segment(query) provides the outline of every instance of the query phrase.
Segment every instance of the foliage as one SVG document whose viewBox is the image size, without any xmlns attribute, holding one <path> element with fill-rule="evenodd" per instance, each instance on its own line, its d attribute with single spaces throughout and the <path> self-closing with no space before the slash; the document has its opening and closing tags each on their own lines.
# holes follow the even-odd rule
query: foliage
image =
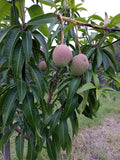
<svg viewBox="0 0 120 160">
<path fill-rule="evenodd" d="M 0 24 L 1 28 L 0 35 L 0 110 L 0 133 L 4 127 L 10 127 L 9 131 L 0 138 L 0 148 L 2 149 L 3 145 L 7 142 L 15 130 L 18 132 L 15 143 L 16 145 L 16 155 L 19 160 L 23 160 L 24 146 L 24 140 L 27 139 L 28 143 L 28 150 L 26 159 L 35 160 L 44 147 L 47 151 L 48 155 L 51 160 L 57 160 L 61 149 L 66 150 L 68 156 L 71 153 L 72 137 L 77 134 L 78 128 L 78 113 L 84 114 L 87 118 L 93 118 L 100 106 L 100 102 L 99 100 L 101 96 L 106 94 L 106 90 L 111 90 L 106 86 L 109 81 L 106 81 L 103 87 L 100 82 L 100 77 L 103 73 L 108 79 L 113 80 L 120 88 L 120 79 L 117 73 L 119 70 L 113 55 L 114 49 L 112 43 L 115 39 L 119 39 L 120 35 L 119 31 L 113 31 L 100 29 L 92 27 L 91 31 L 88 27 L 78 26 L 78 30 L 80 34 L 79 40 L 81 47 L 81 51 L 88 57 L 90 65 L 88 71 L 82 75 L 78 77 L 72 75 L 69 69 L 69 65 L 63 68 L 57 68 L 54 64 L 52 58 L 52 54 L 56 44 L 61 44 L 61 23 L 57 17 L 58 13 L 65 16 L 70 17 L 76 20 L 84 22 L 88 24 L 103 26 L 105 21 L 98 15 L 93 15 L 87 18 L 80 16 L 80 11 L 86 9 L 82 7 L 82 3 L 76 5 L 74 0 L 69 1 L 63 0 L 40 0 L 32 0 L 35 4 L 29 8 L 27 10 L 31 18 L 27 23 L 25 20 L 25 0 L 14 0 L 11 2 L 0 0 L 0 11 L 2 12 L 4 5 L 4 13 L 0 17 Z M 79 49 L 73 23 L 64 23 L 64 43 L 71 48 L 74 56 L 78 54 Z M 107 26 L 110 28 L 119 28 L 119 14 L 114 17 L 110 17 L 110 21 Z M 50 13 L 44 14 L 43 5 L 47 5 L 55 9 L 55 13 Z M 43 60 L 47 63 L 47 68 L 45 72 L 42 72 L 39 67 L 39 63 Z M 72 135 L 69 129 L 68 119 L 71 121 L 72 129 Z M 110 51 L 106 49 L 106 45 L 110 47 Z M 40 50 L 41 47 L 44 50 Z"/>
</svg>

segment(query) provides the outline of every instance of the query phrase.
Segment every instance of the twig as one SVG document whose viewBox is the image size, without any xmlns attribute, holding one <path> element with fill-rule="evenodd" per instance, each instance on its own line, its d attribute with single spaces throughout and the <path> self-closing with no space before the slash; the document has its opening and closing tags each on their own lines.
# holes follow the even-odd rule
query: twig
<svg viewBox="0 0 120 160">
<path fill-rule="evenodd" d="M 91 27 L 96 29 L 100 29 L 110 31 L 108 32 L 115 31 L 120 31 L 120 29 L 118 28 L 112 28 L 114 27 L 110 28 L 105 26 L 100 26 L 87 23 L 76 20 L 73 19 L 69 17 L 62 16 L 63 21 L 65 21 L 75 24 L 73 25 L 78 25 Z M 57 15 L 58 19 L 60 19 L 59 14 Z"/>
<path fill-rule="evenodd" d="M 120 39 L 117 40 L 104 46 L 101 47 L 104 48 L 114 44 L 120 41 Z"/>
<path fill-rule="evenodd" d="M 22 132 L 18 127 L 14 129 L 16 130 L 14 131 L 16 131 L 20 134 L 22 134 Z M 25 138 L 27 140 L 29 140 L 29 137 L 26 133 Z"/>
</svg>

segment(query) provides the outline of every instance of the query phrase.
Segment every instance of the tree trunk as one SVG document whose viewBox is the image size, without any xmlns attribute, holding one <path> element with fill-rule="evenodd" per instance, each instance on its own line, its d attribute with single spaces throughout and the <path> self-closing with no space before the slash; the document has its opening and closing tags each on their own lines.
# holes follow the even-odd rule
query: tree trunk
<svg viewBox="0 0 120 160">
<path fill-rule="evenodd" d="M 4 160 L 11 160 L 10 155 L 10 141 L 9 141 L 3 146 Z M 3 136 L 9 129 L 9 127 L 5 127 L 4 129 L 3 127 Z"/>
</svg>

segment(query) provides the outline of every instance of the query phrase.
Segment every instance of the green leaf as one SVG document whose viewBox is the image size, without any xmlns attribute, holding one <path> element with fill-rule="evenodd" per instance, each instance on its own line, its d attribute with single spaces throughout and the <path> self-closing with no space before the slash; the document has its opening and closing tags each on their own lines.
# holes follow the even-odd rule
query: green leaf
<svg viewBox="0 0 120 160">
<path fill-rule="evenodd" d="M 98 75 L 94 73 L 93 72 L 93 77 L 96 88 L 98 88 L 100 84 L 99 82 Z"/>
<path fill-rule="evenodd" d="M 16 149 L 16 153 L 19 160 L 23 160 L 23 156 L 24 146 L 24 135 L 23 134 L 19 134 L 16 138 L 15 141 Z"/>
<path fill-rule="evenodd" d="M 28 30 L 23 32 L 22 41 L 23 48 L 25 55 L 25 56 L 29 62 L 30 57 L 32 53 L 32 36 L 31 31 Z"/>
<path fill-rule="evenodd" d="M 14 49 L 16 44 L 19 39 L 20 35 L 21 37 L 22 31 L 20 31 L 17 29 L 13 29 L 8 36 L 6 40 L 5 47 L 5 49 L 7 56 L 9 64 L 10 66 L 11 64 L 12 58 Z"/>
<path fill-rule="evenodd" d="M 101 96 L 103 91 L 101 90 L 103 89 L 96 89 L 96 97 L 98 101 Z"/>
<path fill-rule="evenodd" d="M 105 71 L 109 68 L 110 64 L 109 63 L 108 57 L 104 54 L 103 55 L 103 66 Z"/>
<path fill-rule="evenodd" d="M 8 126 L 14 122 L 16 110 L 18 107 L 18 103 L 15 102 L 15 103 L 11 110 L 7 119 L 6 126 Z"/>
<path fill-rule="evenodd" d="M 17 26 L 10 26 L 0 32 L 0 44 L 3 40 L 11 30 L 15 28 Z"/>
<path fill-rule="evenodd" d="M 85 108 L 87 103 L 88 97 L 89 93 L 88 95 L 89 91 L 84 91 L 83 94 L 83 99 L 79 106 L 78 111 L 78 112 L 82 113 L 83 112 Z"/>
<path fill-rule="evenodd" d="M 57 21 L 57 17 L 56 14 L 52 13 L 46 13 L 48 14 L 41 15 L 37 17 L 31 19 L 27 24 L 28 26 L 33 25 L 37 25 L 37 26 L 42 24 L 51 23 L 55 23 Z"/>
<path fill-rule="evenodd" d="M 50 159 L 51 160 L 57 160 L 56 151 L 53 143 L 49 137 L 47 140 L 46 138 L 47 151 L 48 155 Z"/>
<path fill-rule="evenodd" d="M 3 124 L 5 125 L 7 121 L 8 118 L 13 106 L 14 106 L 15 101 L 17 97 L 17 92 L 16 88 L 13 88 L 9 90 L 5 98 L 5 100 L 3 104 Z"/>
<path fill-rule="evenodd" d="M 87 83 L 85 84 L 80 88 L 77 90 L 78 95 L 79 94 L 87 90 L 89 90 L 95 88 L 97 88 L 91 83 Z"/>
<path fill-rule="evenodd" d="M 64 79 L 59 83 L 58 84 L 56 87 L 57 89 L 54 93 L 55 95 L 60 93 L 61 91 L 67 87 L 72 79 L 71 77 L 67 77 Z"/>
<path fill-rule="evenodd" d="M 52 7 L 56 7 L 56 4 L 52 1 L 54 0 L 39 0 L 40 3 L 41 1 L 41 3 Z"/>
<path fill-rule="evenodd" d="M 118 14 L 112 18 L 111 23 L 117 25 L 115 24 L 120 24 L 120 14 Z"/>
<path fill-rule="evenodd" d="M 36 121 L 36 115 L 34 103 L 34 98 L 32 94 L 30 93 L 28 93 L 25 97 L 25 98 L 23 102 L 23 106 L 22 104 L 23 108 L 23 112 L 27 122 L 30 124 L 28 125 L 32 125 L 30 126 L 34 129 L 36 129 L 37 122 Z"/>
<path fill-rule="evenodd" d="M 28 142 L 27 150 L 28 148 L 27 153 L 27 155 L 26 160 L 35 160 L 37 158 L 37 154 L 35 146 L 33 137 L 30 136 L 31 138 Z"/>
<path fill-rule="evenodd" d="M 16 78 L 21 79 L 22 75 L 22 70 L 25 58 L 22 45 L 21 42 L 21 40 L 15 47 L 15 48 L 13 52 L 12 59 L 12 65 L 13 73 Z"/>
<path fill-rule="evenodd" d="M 59 127 L 57 127 L 54 133 L 53 135 L 52 133 L 52 141 L 55 148 L 56 152 L 57 159 L 59 159 L 60 152 L 61 148 L 59 141 L 59 137 L 58 134 L 59 136 L 58 128 Z"/>
<path fill-rule="evenodd" d="M 2 137 L 0 140 L 0 150 L 2 150 L 3 146 L 3 144 L 7 143 L 7 142 L 10 138 L 15 129 L 18 125 L 18 122 L 17 122 L 13 124 L 9 129 Z"/>
<path fill-rule="evenodd" d="M 19 14 L 18 9 L 15 5 L 15 8 L 12 6 L 10 10 L 10 24 L 13 25 L 18 25 Z"/>
<path fill-rule="evenodd" d="M 64 119 L 68 117 L 71 113 L 73 110 L 74 112 L 75 107 L 75 103 L 77 103 L 73 101 L 76 99 L 73 99 L 73 97 L 75 94 L 80 84 L 81 79 L 77 77 L 76 77 L 70 82 L 69 86 L 67 99 L 66 104 L 64 108 L 64 113 L 63 111 L 62 118 Z"/>
<path fill-rule="evenodd" d="M 45 89 L 44 87 L 45 85 L 44 84 L 44 80 L 42 74 L 40 70 L 37 66 L 33 65 L 31 66 L 29 66 L 29 72 L 32 79 L 35 83 L 38 89 L 40 96 L 43 97 Z"/>
<path fill-rule="evenodd" d="M 86 53 L 87 58 L 90 58 L 93 53 L 94 53 L 95 49 L 96 48 L 90 48 Z"/>
<path fill-rule="evenodd" d="M 43 15 L 44 13 L 42 8 L 38 5 L 32 5 L 29 9 L 28 7 L 28 11 L 29 13 L 31 18 L 33 18 L 37 16 Z M 40 32 L 41 32 L 46 36 L 50 35 L 49 34 L 49 31 L 47 25 L 45 24 L 43 24 L 38 28 Z"/>
<path fill-rule="evenodd" d="M 68 140 L 66 150 L 67 156 L 70 156 L 72 148 L 72 141 L 70 135 L 68 133 Z"/>
<path fill-rule="evenodd" d="M 68 126 L 66 121 L 61 121 L 59 125 L 59 141 L 63 150 L 65 150 L 67 145 L 68 139 Z"/>
<path fill-rule="evenodd" d="M 60 109 L 58 110 L 53 114 L 52 119 L 50 124 L 49 135 L 51 135 L 58 123 L 60 119 L 62 111 Z"/>
<path fill-rule="evenodd" d="M 8 89 L 3 92 L 1 90 L 0 97 L 0 116 L 2 114 L 3 110 L 3 106 L 6 96 L 8 93 Z"/>
<path fill-rule="evenodd" d="M 34 96 L 39 104 L 40 104 L 40 95 L 37 87 L 35 86 L 33 85 L 35 84 L 31 85 L 30 84 L 30 88 Z"/>
<path fill-rule="evenodd" d="M 117 63 L 115 59 L 112 54 L 112 52 L 111 54 L 108 50 L 104 49 L 103 50 L 104 52 L 107 56 L 107 58 L 108 56 L 111 61 L 116 71 L 117 72 L 118 72 L 118 68 Z"/>
<path fill-rule="evenodd" d="M 22 103 L 25 97 L 26 93 L 26 87 L 25 82 L 21 79 L 22 80 L 18 80 L 17 83 L 17 90 L 19 99 L 19 103 Z"/>
<path fill-rule="evenodd" d="M 97 66 L 100 67 L 102 63 L 103 59 L 103 50 L 100 46 L 98 49 L 97 47 Z"/>
<path fill-rule="evenodd" d="M 30 6 L 32 7 L 27 8 L 28 11 L 31 18 L 33 18 L 44 14 L 44 13 L 43 9 L 38 5 L 36 4 L 34 5 Z"/>
<path fill-rule="evenodd" d="M 76 135 L 77 135 L 79 127 L 78 120 L 76 112 L 72 112 L 74 113 L 70 116 L 70 119 L 72 127 L 73 136 Z"/>
<path fill-rule="evenodd" d="M 10 12 L 10 7 L 11 9 L 12 4 L 5 0 L 0 0 L 0 13 L 3 13 L 1 14 L 0 15 L 0 23 L 2 19 L 3 21 L 3 18 L 6 18 L 4 17 L 9 16 Z"/>
<path fill-rule="evenodd" d="M 103 18 L 97 15 L 93 14 L 92 16 L 89 16 L 89 19 L 93 19 L 102 21 L 103 22 L 104 21 Z"/>
<path fill-rule="evenodd" d="M 33 35 L 38 41 L 41 45 L 44 53 L 45 55 L 46 60 L 47 60 L 49 55 L 47 45 L 45 39 L 42 34 L 36 31 L 32 33 L 34 34 Z"/>
<path fill-rule="evenodd" d="M 70 83 L 69 85 L 68 98 L 68 99 L 72 99 L 72 98 L 76 92 L 80 84 L 81 80 L 81 78 L 79 77 L 74 77 Z"/>
</svg>

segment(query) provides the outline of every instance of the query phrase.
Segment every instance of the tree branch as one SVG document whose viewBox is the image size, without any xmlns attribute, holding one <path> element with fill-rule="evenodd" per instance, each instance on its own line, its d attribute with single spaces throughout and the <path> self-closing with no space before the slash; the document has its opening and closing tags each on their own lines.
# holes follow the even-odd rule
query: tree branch
<svg viewBox="0 0 120 160">
<path fill-rule="evenodd" d="M 16 129 L 15 127 L 15 131 L 19 133 L 20 134 L 22 134 L 22 131 L 17 127 Z M 25 138 L 27 141 L 29 138 L 29 137 L 26 133 Z"/>
<path fill-rule="evenodd" d="M 114 27 L 111 28 L 104 26 L 93 25 L 93 24 L 82 22 L 77 20 L 71 19 L 73 18 L 63 16 L 60 17 L 59 13 L 58 16 L 57 14 L 58 19 L 62 19 L 60 18 L 62 17 L 63 20 L 74 24 L 74 25 L 78 25 L 90 27 L 97 29 L 100 29 L 110 31 L 108 32 L 115 31 L 120 31 L 120 29 L 118 28 L 112 28 Z"/>
</svg>

